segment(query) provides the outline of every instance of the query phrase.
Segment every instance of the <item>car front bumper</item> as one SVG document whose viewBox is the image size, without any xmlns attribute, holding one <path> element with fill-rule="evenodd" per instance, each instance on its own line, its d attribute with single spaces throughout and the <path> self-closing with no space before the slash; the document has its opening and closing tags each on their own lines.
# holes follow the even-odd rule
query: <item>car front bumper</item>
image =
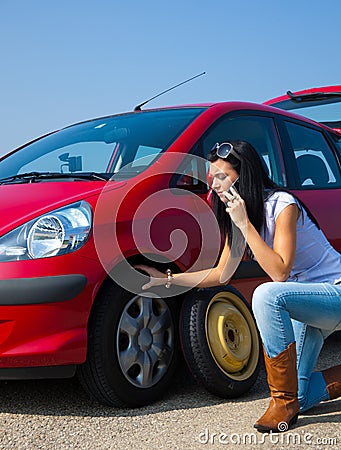
<svg viewBox="0 0 341 450">
<path fill-rule="evenodd" d="M 96 260 L 73 254 L 66 257 L 47 258 L 43 260 L 21 261 L 0 264 L 0 368 L 1 372 L 0 379 L 17 377 L 12 372 L 4 369 L 18 369 L 18 378 L 25 377 L 30 373 L 24 368 L 64 367 L 83 363 L 86 357 L 87 341 L 87 328 L 90 311 L 98 289 L 105 274 L 101 264 Z"/>
</svg>

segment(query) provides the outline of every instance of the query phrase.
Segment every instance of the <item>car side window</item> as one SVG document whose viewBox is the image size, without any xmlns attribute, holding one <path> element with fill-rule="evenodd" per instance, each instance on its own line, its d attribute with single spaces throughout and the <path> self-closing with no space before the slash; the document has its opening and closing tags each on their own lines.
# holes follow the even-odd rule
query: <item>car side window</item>
<svg viewBox="0 0 341 450">
<path fill-rule="evenodd" d="M 206 193 L 208 189 L 206 179 L 206 169 L 205 162 L 203 158 L 199 157 L 195 154 L 190 154 L 186 154 L 182 162 L 175 175 L 176 183 L 175 187 L 180 189 L 187 190 L 198 193 Z"/>
<path fill-rule="evenodd" d="M 285 185 L 285 181 L 279 154 L 279 146 L 275 126 L 272 118 L 260 116 L 244 115 L 239 116 L 229 116 L 220 121 L 213 127 L 209 131 L 204 138 L 203 143 L 203 149 L 205 158 L 216 142 L 227 142 L 231 140 L 244 140 L 250 143 L 256 150 L 263 160 L 268 173 L 274 182 L 281 186 Z"/>
<path fill-rule="evenodd" d="M 340 172 L 334 155 L 329 145 L 322 132 L 293 122 L 285 121 L 286 128 L 290 139 L 292 149 L 294 154 L 297 172 L 301 189 L 331 188 L 340 186 L 341 182 Z"/>
</svg>

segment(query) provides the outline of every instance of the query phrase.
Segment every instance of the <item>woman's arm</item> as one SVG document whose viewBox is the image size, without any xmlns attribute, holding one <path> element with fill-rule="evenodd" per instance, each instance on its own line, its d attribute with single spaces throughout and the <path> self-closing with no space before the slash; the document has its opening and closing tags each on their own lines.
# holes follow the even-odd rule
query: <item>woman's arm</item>
<svg viewBox="0 0 341 450">
<path fill-rule="evenodd" d="M 222 284 L 226 284 L 229 280 L 224 279 L 222 276 L 224 268 L 226 272 L 226 266 L 228 262 L 230 251 L 227 238 L 226 238 L 224 246 L 218 262 L 217 266 L 213 268 L 194 272 L 187 272 L 175 274 L 172 275 L 172 284 L 183 286 L 205 288 L 215 286 Z M 142 265 L 136 265 L 135 268 L 140 269 L 147 273 L 150 277 L 150 281 L 141 287 L 145 290 L 158 285 L 164 285 L 167 281 L 167 275 L 150 266 Z"/>
<path fill-rule="evenodd" d="M 294 262 L 296 251 L 296 226 L 298 217 L 300 213 L 298 206 L 295 204 L 291 204 L 284 208 L 278 216 L 275 225 L 274 245 L 272 250 L 264 241 L 251 223 L 247 216 L 244 202 L 238 194 L 234 192 L 235 201 L 229 201 L 227 210 L 235 224 L 239 227 L 257 261 L 263 269 L 273 281 L 286 281 L 290 274 Z"/>
</svg>

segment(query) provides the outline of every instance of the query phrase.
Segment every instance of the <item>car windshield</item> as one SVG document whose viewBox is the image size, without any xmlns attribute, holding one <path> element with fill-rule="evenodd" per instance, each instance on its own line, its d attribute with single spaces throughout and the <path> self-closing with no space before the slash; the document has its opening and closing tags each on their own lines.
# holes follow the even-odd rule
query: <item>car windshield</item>
<svg viewBox="0 0 341 450">
<path fill-rule="evenodd" d="M 101 175 L 108 179 L 113 175 L 119 179 L 129 178 L 141 172 L 151 165 L 159 155 L 167 149 L 194 119 L 202 112 L 205 108 L 183 108 L 136 112 L 102 118 L 74 125 L 63 129 L 41 138 L 4 157 L 0 161 L 0 181 L 5 179 L 14 182 L 37 178 L 48 179 L 49 175 L 57 177 L 60 173 L 62 179 L 81 179 L 78 175 L 90 174 L 93 180 L 96 173 L 101 180 Z"/>
</svg>

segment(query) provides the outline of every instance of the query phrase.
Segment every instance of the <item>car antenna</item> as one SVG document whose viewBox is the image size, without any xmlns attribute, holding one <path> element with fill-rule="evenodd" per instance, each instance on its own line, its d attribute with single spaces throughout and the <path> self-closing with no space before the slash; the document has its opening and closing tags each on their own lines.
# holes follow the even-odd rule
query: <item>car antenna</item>
<svg viewBox="0 0 341 450">
<path fill-rule="evenodd" d="M 142 103 L 138 105 L 134 108 L 134 111 L 140 111 L 142 106 L 154 99 L 172 90 L 188 82 L 205 74 L 207 72 L 203 72 L 201 73 L 196 75 L 174 86 L 152 97 Z"/>
</svg>

